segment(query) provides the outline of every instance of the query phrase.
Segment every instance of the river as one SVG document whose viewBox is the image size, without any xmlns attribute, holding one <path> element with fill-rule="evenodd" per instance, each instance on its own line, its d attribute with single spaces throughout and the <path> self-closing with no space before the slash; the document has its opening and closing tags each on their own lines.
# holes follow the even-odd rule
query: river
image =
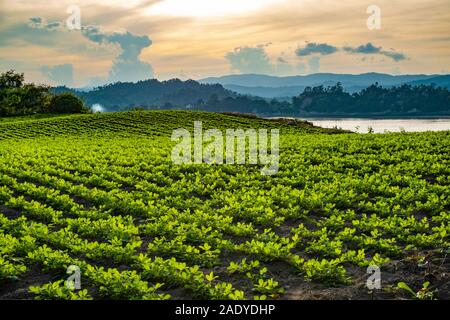
<svg viewBox="0 0 450 320">
<path fill-rule="evenodd" d="M 362 133 L 368 133 L 370 128 L 372 128 L 374 133 L 399 132 L 403 131 L 408 132 L 442 131 L 450 130 L 450 119 L 371 119 L 349 118 L 336 118 L 330 119 L 320 118 L 302 118 L 302 120 L 307 120 L 317 126 L 327 128 L 337 128 Z"/>
</svg>

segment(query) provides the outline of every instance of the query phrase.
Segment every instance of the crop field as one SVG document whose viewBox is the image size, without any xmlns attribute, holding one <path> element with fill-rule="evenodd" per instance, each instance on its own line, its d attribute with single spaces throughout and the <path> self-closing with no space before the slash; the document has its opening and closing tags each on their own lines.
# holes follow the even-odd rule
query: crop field
<svg viewBox="0 0 450 320">
<path fill-rule="evenodd" d="M 450 245 L 450 132 L 383 134 L 355 134 L 259 119 L 209 113 L 173 111 L 151 111 L 42 118 L 17 118 L 0 122 L 0 299 L 443 299 L 450 299 L 450 264 L 448 256 Z M 192 131 L 194 121 L 202 121 L 205 128 L 280 128 L 280 165 L 278 175 L 262 176 L 258 165 L 176 165 L 171 162 L 172 130 L 182 127 Z M 68 266 L 77 266 L 81 273 L 81 290 L 72 290 L 65 285 Z M 379 266 L 382 289 L 370 290 L 366 286 L 368 266 Z"/>
</svg>

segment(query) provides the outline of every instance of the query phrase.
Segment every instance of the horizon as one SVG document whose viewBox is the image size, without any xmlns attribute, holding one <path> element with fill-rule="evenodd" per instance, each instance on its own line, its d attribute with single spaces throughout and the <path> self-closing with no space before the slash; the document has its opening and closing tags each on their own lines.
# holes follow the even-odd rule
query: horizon
<svg viewBox="0 0 450 320">
<path fill-rule="evenodd" d="M 152 78 L 144 79 L 133 81 L 119 81 L 101 84 L 94 86 L 83 86 L 77 87 L 75 86 L 57 85 L 63 87 L 65 86 L 72 89 L 92 89 L 118 83 L 130 83 L 135 84 L 139 82 L 143 82 L 147 81 L 156 80 L 160 82 L 166 82 L 172 80 L 179 80 L 183 82 L 190 81 L 194 81 L 199 82 L 211 79 L 221 79 L 229 77 L 243 77 L 247 76 L 266 77 L 277 78 L 281 79 L 286 78 L 307 77 L 317 75 L 328 75 L 351 76 L 378 75 L 396 77 L 421 76 L 435 78 L 433 77 L 450 76 L 450 73 L 442 74 L 405 74 L 397 75 L 385 73 L 371 72 L 364 73 L 355 74 L 337 73 L 317 73 L 301 75 L 281 76 L 272 75 L 264 74 L 227 74 L 215 76 L 208 77 L 199 79 L 191 79 L 193 78 L 181 79 L 176 77 L 168 79 L 164 79 Z M 259 85 L 257 86 L 248 86 L 251 87 L 266 87 Z M 266 86 L 269 88 L 277 88 L 279 87 Z M 45 85 L 50 85 L 45 83 L 41 83 Z M 214 84 L 212 83 L 203 83 L 206 84 Z M 291 87 L 289 86 L 283 86 L 286 87 Z"/>
<path fill-rule="evenodd" d="M 175 78 L 196 80 L 229 75 L 254 74 L 280 77 L 305 76 L 315 74 L 353 74 L 379 73 L 394 75 L 449 75 L 450 65 L 450 17 L 447 0 L 433 0 L 427 3 L 418 0 L 410 1 L 402 0 L 392 3 L 386 0 L 380 0 L 373 4 L 361 0 L 355 1 L 345 0 L 337 4 L 330 0 L 248 0 L 244 1 L 228 0 L 147 0 L 120 1 L 116 0 L 80 0 L 75 5 L 70 1 L 54 1 L 4 0 L 0 8 L 3 19 L 0 23 L 1 40 L 0 71 L 12 69 L 25 73 L 28 81 L 73 87 L 91 87 L 117 82 L 135 82 L 146 79 L 170 80 Z"/>
</svg>

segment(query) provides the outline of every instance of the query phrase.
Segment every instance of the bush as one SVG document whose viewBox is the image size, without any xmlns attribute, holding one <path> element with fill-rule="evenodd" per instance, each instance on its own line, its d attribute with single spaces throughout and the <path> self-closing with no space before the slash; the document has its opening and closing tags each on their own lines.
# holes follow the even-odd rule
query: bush
<svg viewBox="0 0 450 320">
<path fill-rule="evenodd" d="M 52 97 L 49 106 L 49 112 L 56 113 L 85 113 L 89 112 L 89 109 L 85 107 L 83 101 L 75 95 L 71 93 L 61 93 Z"/>
</svg>

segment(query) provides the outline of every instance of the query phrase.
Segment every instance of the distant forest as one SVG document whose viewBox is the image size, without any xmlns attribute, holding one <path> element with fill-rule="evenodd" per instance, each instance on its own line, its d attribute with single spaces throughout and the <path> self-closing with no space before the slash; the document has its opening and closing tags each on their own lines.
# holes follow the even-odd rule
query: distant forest
<svg viewBox="0 0 450 320">
<path fill-rule="evenodd" d="M 271 100 L 253 96 L 239 94 L 226 89 L 221 84 L 202 84 L 193 80 L 183 81 L 176 79 L 161 82 L 157 80 L 148 80 L 135 83 L 114 83 L 88 91 L 81 91 L 63 87 L 54 88 L 24 82 L 24 75 L 11 70 L 0 74 L 0 116 L 24 115 L 38 113 L 78 113 L 89 112 L 89 108 L 96 104 L 100 105 L 102 111 L 121 111 L 137 109 L 169 109 L 200 110 L 216 112 L 233 112 L 253 114 L 261 116 L 367 116 L 450 116 L 450 93 L 448 89 L 430 84 L 413 85 L 409 84 L 385 88 L 376 83 L 356 93 L 347 93 L 340 82 L 331 86 L 306 87 L 303 92 L 289 100 Z"/>
<path fill-rule="evenodd" d="M 384 88 L 376 83 L 359 92 L 350 94 L 343 87 L 340 83 L 330 86 L 306 87 L 303 92 L 288 101 L 270 100 L 252 96 L 240 95 L 224 88 L 219 84 L 201 84 L 192 80 L 184 81 L 174 79 L 168 81 L 148 80 L 135 83 L 117 83 L 99 87 L 91 91 L 84 92 L 62 87 L 53 88 L 54 93 L 71 92 L 83 99 L 88 106 L 99 104 L 107 111 L 120 111 L 138 108 L 147 109 L 191 109 L 218 112 L 231 112 L 250 113 L 265 116 L 344 116 L 349 115 L 378 116 L 450 116 L 450 93 L 448 89 L 432 85 L 416 85 L 405 84 L 396 87 Z"/>
</svg>

